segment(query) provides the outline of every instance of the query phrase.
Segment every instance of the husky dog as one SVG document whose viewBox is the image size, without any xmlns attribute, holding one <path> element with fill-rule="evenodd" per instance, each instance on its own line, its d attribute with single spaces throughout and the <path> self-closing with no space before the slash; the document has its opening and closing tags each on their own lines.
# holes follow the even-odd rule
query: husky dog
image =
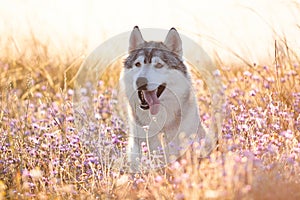
<svg viewBox="0 0 300 200">
<path fill-rule="evenodd" d="M 195 96 L 193 91 L 190 73 L 182 58 L 182 42 L 178 33 L 175 28 L 171 28 L 168 33 L 164 42 L 146 41 L 143 38 L 139 28 L 135 26 L 130 36 L 129 43 L 129 54 L 124 63 L 124 69 L 120 79 L 123 87 L 129 104 L 128 109 L 130 128 L 130 134 L 128 144 L 128 157 L 131 171 L 135 172 L 141 171 L 146 164 L 142 160 L 143 155 L 150 153 L 160 159 L 161 163 L 151 166 L 158 167 L 176 160 L 195 141 L 199 142 L 205 138 L 205 132 L 201 125 Z"/>
</svg>

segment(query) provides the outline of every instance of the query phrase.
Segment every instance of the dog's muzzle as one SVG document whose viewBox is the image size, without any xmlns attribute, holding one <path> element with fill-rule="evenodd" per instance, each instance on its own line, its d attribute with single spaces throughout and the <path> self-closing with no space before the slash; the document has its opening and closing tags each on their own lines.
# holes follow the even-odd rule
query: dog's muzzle
<svg viewBox="0 0 300 200">
<path fill-rule="evenodd" d="M 140 108 L 144 110 L 146 110 L 150 108 L 146 100 L 145 99 L 143 92 L 143 90 L 138 90 L 138 96 L 140 100 L 141 103 Z M 160 85 L 159 86 L 157 89 L 156 94 L 157 98 L 159 98 L 165 89 L 166 88 L 166 84 L 164 83 Z"/>
</svg>

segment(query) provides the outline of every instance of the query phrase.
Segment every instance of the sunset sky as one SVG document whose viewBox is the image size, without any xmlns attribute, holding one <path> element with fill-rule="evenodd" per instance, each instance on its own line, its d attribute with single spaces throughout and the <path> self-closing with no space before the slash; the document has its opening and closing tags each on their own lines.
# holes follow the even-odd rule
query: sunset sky
<svg viewBox="0 0 300 200">
<path fill-rule="evenodd" d="M 68 1 L 54 0 L 50 1 L 40 0 L 0 0 L 0 33 L 4 38 L 6 34 L 14 34 L 16 38 L 26 35 L 28 27 L 40 37 L 49 38 L 58 45 L 62 43 L 70 45 L 83 40 L 87 42 L 88 49 L 91 50 L 105 40 L 123 32 L 130 31 L 136 24 L 141 28 L 160 28 L 167 29 L 174 27 L 184 34 L 199 42 L 209 52 L 216 51 L 224 60 L 228 59 L 228 48 L 246 57 L 253 62 L 258 62 L 264 59 L 272 57 L 274 41 L 279 36 L 286 36 L 290 46 L 299 52 L 300 44 L 300 2 L 288 0 L 276 0 L 272 1 L 264 0 L 254 0 L 250 1 L 242 0 L 208 1 L 204 0 L 170 0 L 162 1 L 158 0 L 146 1 L 137 0 L 123 1 L 111 0 L 107 1 L 87 0 L 76 0 Z"/>
</svg>

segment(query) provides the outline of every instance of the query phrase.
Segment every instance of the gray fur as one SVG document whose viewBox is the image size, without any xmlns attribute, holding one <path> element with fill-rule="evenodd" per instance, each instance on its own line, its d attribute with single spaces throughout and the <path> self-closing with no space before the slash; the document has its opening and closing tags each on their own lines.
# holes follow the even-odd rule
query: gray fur
<svg viewBox="0 0 300 200">
<path fill-rule="evenodd" d="M 167 49 L 167 47 L 161 42 L 157 42 L 149 41 L 151 42 L 146 42 L 143 46 L 143 48 L 139 48 L 131 51 L 129 55 L 126 59 L 124 63 L 125 68 L 129 69 L 132 68 L 135 61 L 139 56 L 143 56 L 145 57 L 144 64 L 151 63 L 152 56 L 153 57 L 158 57 L 162 59 L 168 66 L 171 69 L 180 70 L 186 77 L 187 73 L 187 69 L 182 60 L 177 54 Z"/>
</svg>

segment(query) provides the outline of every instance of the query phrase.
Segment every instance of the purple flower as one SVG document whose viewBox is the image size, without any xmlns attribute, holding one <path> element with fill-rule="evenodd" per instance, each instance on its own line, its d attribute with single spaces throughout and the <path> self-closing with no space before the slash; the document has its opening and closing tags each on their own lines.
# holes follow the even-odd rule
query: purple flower
<svg viewBox="0 0 300 200">
<path fill-rule="evenodd" d="M 250 90 L 249 93 L 250 96 L 255 96 L 256 94 L 256 90 Z"/>
<path fill-rule="evenodd" d="M 73 116 L 68 116 L 66 119 L 68 122 L 73 123 L 75 119 Z"/>
<path fill-rule="evenodd" d="M 68 92 L 67 92 L 69 96 L 73 96 L 74 94 L 74 90 L 70 89 L 68 89 Z"/>
<path fill-rule="evenodd" d="M 224 137 L 226 139 L 232 139 L 232 134 L 225 134 Z"/>
<path fill-rule="evenodd" d="M 155 182 L 159 183 L 163 181 L 163 180 L 162 176 L 159 176 L 159 175 L 155 177 Z"/>
<path fill-rule="evenodd" d="M 143 146 L 142 149 L 142 150 L 144 153 L 148 152 L 148 150 L 147 146 Z"/>
<path fill-rule="evenodd" d="M 100 114 L 99 113 L 95 113 L 95 118 L 96 120 L 100 120 L 102 118 Z"/>
<path fill-rule="evenodd" d="M 181 200 L 185 199 L 185 195 L 182 193 L 177 193 L 175 196 L 175 200 Z"/>
<path fill-rule="evenodd" d="M 115 144 L 119 143 L 121 141 L 117 138 L 115 137 L 113 138 L 112 139 L 112 143 Z"/>
<path fill-rule="evenodd" d="M 244 71 L 243 75 L 249 77 L 253 74 L 252 73 L 248 71 Z"/>
<path fill-rule="evenodd" d="M 36 99 L 37 98 L 42 98 L 43 97 L 42 93 L 38 92 L 35 94 Z"/>
<path fill-rule="evenodd" d="M 147 145 L 146 142 L 141 142 L 141 146 L 144 147 Z"/>
<path fill-rule="evenodd" d="M 215 70 L 214 72 L 213 70 L 213 75 L 217 77 L 219 77 L 221 74 L 219 70 Z"/>
<path fill-rule="evenodd" d="M 293 138 L 293 134 L 291 130 L 287 130 L 280 133 L 280 135 L 281 135 L 288 139 L 292 139 Z"/>
</svg>

